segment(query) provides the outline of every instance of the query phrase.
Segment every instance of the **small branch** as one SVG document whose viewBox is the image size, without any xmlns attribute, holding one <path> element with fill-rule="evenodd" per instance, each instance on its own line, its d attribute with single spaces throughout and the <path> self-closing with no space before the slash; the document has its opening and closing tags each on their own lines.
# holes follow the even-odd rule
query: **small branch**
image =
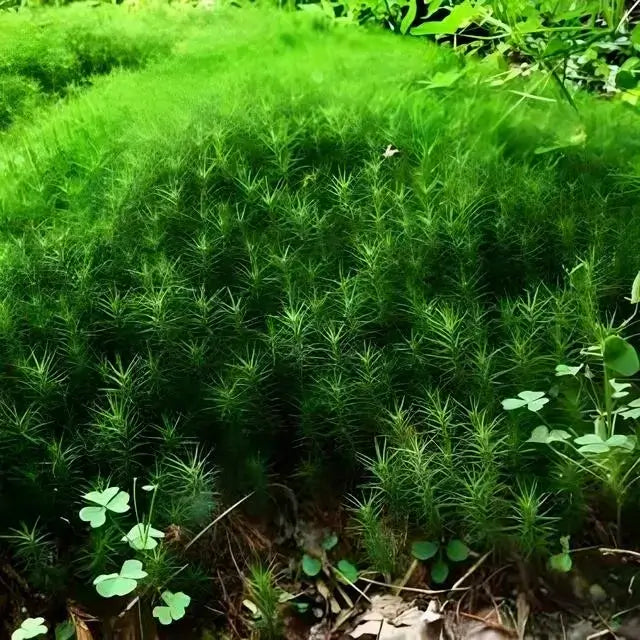
<svg viewBox="0 0 640 640">
<path fill-rule="evenodd" d="M 451 589 L 453 591 L 458 589 L 466 580 L 469 577 L 482 565 L 491 554 L 491 552 L 487 552 L 475 562 L 469 570 L 455 583 Z"/>
<path fill-rule="evenodd" d="M 615 548 L 606 548 L 602 547 L 597 550 L 606 555 L 609 554 L 614 554 L 627 555 L 632 557 L 640 561 L 640 552 L 636 552 L 634 551 Z"/>
<path fill-rule="evenodd" d="M 185 550 L 189 549 L 197 540 L 216 524 L 238 506 L 252 496 L 254 492 L 251 492 L 231 506 L 200 531 L 185 547 Z"/>
<path fill-rule="evenodd" d="M 358 579 L 371 584 L 386 587 L 392 589 L 397 589 L 427 595 L 436 595 L 445 594 L 454 591 L 468 591 L 470 587 L 454 588 L 439 590 L 430 590 L 400 586 L 370 579 L 362 577 Z"/>
</svg>

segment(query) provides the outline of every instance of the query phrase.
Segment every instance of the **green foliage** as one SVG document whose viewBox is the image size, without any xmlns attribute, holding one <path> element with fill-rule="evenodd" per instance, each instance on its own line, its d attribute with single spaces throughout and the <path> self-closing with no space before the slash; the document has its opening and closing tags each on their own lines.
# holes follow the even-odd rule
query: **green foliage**
<svg viewBox="0 0 640 640">
<path fill-rule="evenodd" d="M 564 536 L 560 538 L 562 550 L 560 553 L 552 555 L 549 559 L 549 565 L 552 570 L 564 573 L 566 573 L 570 571 L 572 567 L 572 559 L 570 554 L 569 541 L 569 536 Z"/>
<path fill-rule="evenodd" d="M 96 577 L 93 582 L 98 593 L 103 597 L 107 598 L 127 595 L 136 589 L 138 580 L 145 578 L 148 574 L 142 568 L 142 563 L 134 559 L 130 559 L 125 561 L 118 573 L 106 574 L 102 574 Z"/>
<path fill-rule="evenodd" d="M 165 603 L 166 606 L 158 606 L 154 607 L 152 612 L 153 616 L 157 618 L 161 624 L 168 625 L 175 621 L 184 617 L 186 610 L 190 603 L 191 598 L 182 592 L 173 593 L 167 590 L 161 594 L 161 598 Z"/>
<path fill-rule="evenodd" d="M 250 603 L 254 612 L 253 625 L 257 631 L 259 637 L 268 640 L 275 640 L 282 637 L 282 627 L 283 623 L 280 611 L 280 595 L 275 583 L 275 578 L 271 568 L 258 565 L 251 566 L 247 582 L 249 600 L 244 603 Z"/>
<path fill-rule="evenodd" d="M 443 553 L 443 549 L 439 542 L 427 541 L 418 541 L 413 543 L 411 547 L 411 552 L 414 558 L 423 561 L 427 561 L 437 556 L 430 569 L 431 578 L 435 584 L 442 584 L 447 580 L 450 570 L 449 566 L 445 559 L 445 555 L 451 562 L 463 562 L 469 557 L 469 549 L 460 539 L 452 539 L 447 543 Z"/>
<path fill-rule="evenodd" d="M 317 558 L 313 557 L 308 554 L 304 554 L 302 558 L 302 569 L 305 574 L 309 577 L 313 577 L 317 576 L 320 572 L 322 568 L 322 562 Z"/>
<path fill-rule="evenodd" d="M 27 618 L 21 623 L 20 627 L 13 632 L 11 636 L 11 640 L 25 640 L 46 634 L 48 630 L 47 629 L 44 618 L 40 617 L 36 618 Z"/>
<path fill-rule="evenodd" d="M 623 349 L 624 372 L 594 373 L 578 354 L 583 344 L 603 344 L 613 333 L 598 325 L 598 313 L 613 314 L 636 273 L 638 136 L 640 128 L 629 106 L 575 95 L 583 120 L 569 127 L 566 107 L 544 88 L 530 101 L 539 78 L 517 78 L 508 88 L 490 86 L 494 78 L 482 63 L 413 39 L 320 25 L 316 16 L 245 8 L 242 15 L 224 10 L 191 14 L 179 46 L 160 63 L 96 78 L 98 62 L 90 62 L 93 85 L 70 93 L 79 76 L 68 48 L 52 46 L 49 76 L 36 65 L 39 83 L 66 92 L 66 100 L 10 127 L 0 141 L 0 262 L 0 521 L 20 532 L 8 541 L 19 560 L 51 583 L 54 567 L 64 576 L 112 576 L 131 555 L 141 559 L 150 584 L 161 594 L 177 558 L 157 534 L 173 526 L 197 532 L 217 509 L 218 492 L 268 491 L 272 476 L 304 480 L 303 491 L 364 489 L 353 504 L 353 526 L 363 544 L 358 563 L 392 575 L 401 567 L 408 531 L 420 531 L 426 540 L 461 539 L 475 550 L 494 548 L 547 556 L 559 532 L 579 530 L 587 508 L 600 508 L 592 486 L 615 457 L 616 492 L 636 457 L 617 431 L 592 429 L 604 454 L 577 450 L 593 424 L 584 396 L 573 387 L 604 376 L 618 422 L 637 419 L 638 402 L 624 403 L 622 374 L 633 369 Z M 119 514 L 104 497 L 77 505 L 79 493 L 132 486 L 134 478 L 146 478 L 139 507 Z M 113 20 L 160 35 L 175 16 L 152 12 L 122 17 Z M 84 540 L 61 544 L 60 516 L 81 510 L 86 520 Z M 53 12 L 36 45 L 57 44 L 68 7 Z M 15 28 L 15 42 L 33 28 L 23 13 L 1 19 Z M 563 271 L 578 256 L 589 256 L 573 271 Z M 499 410 L 502 398 L 511 398 L 510 411 Z"/>
</svg>

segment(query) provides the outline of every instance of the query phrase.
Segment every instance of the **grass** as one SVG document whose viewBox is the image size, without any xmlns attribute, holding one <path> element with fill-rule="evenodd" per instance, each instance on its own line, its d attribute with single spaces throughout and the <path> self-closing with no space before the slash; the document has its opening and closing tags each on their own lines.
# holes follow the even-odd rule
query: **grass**
<svg viewBox="0 0 640 640">
<path fill-rule="evenodd" d="M 0 517 L 9 527 L 40 520 L 30 539 L 53 535 L 59 554 L 87 564 L 86 551 L 61 543 L 68 534 L 59 518 L 74 512 L 80 487 L 111 480 L 127 487 L 134 476 L 155 478 L 169 505 L 157 524 L 197 528 L 216 507 L 210 495 L 216 486 L 229 497 L 265 486 L 278 475 L 304 495 L 353 490 L 361 482 L 373 493 L 353 507 L 370 560 L 388 574 L 397 567 L 398 544 L 381 545 L 389 530 L 461 537 L 474 547 L 543 554 L 561 533 L 580 530 L 594 497 L 589 481 L 522 447 L 535 423 L 503 414 L 499 400 L 525 388 L 551 384 L 553 369 L 595 338 L 594 316 L 614 310 L 637 272 L 639 123 L 625 106 L 578 95 L 579 116 L 563 102 L 539 102 L 490 85 L 487 64 L 459 60 L 453 51 L 383 33 L 332 26 L 318 18 L 257 9 L 129 14 L 105 5 L 110 32 L 87 45 L 95 61 L 120 38 L 120 20 L 134 33 L 154 34 L 142 48 L 166 53 L 143 68 L 115 69 L 59 103 L 38 106 L 16 120 L 0 138 L 0 343 L 0 405 L 5 426 L 0 434 Z M 68 11 L 89 11 L 81 6 L 24 16 L 4 16 L 0 31 L 17 21 L 45 20 L 38 43 L 57 42 Z M 438 74 L 464 65 L 464 82 L 449 88 L 428 87 Z M 565 273 L 583 258 L 591 268 L 580 286 L 571 285 Z M 554 97 L 540 76 L 521 88 Z M 170 54 L 157 35 L 165 31 L 176 41 Z M 111 541 L 94 539 L 95 556 Z M 400 153 L 383 157 L 388 144 Z M 583 143 L 568 140 L 584 130 Z"/>
</svg>

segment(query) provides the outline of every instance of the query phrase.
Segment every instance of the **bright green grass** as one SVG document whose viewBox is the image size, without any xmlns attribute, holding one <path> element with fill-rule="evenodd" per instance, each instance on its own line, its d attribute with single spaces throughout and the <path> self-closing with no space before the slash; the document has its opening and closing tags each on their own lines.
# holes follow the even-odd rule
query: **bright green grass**
<svg viewBox="0 0 640 640">
<path fill-rule="evenodd" d="M 622 300 L 636 271 L 640 122 L 621 106 L 579 97 L 580 117 L 564 104 L 529 100 L 487 84 L 488 69 L 471 63 L 465 78 L 451 89 L 428 89 L 424 83 L 459 64 L 452 52 L 388 34 L 334 28 L 305 16 L 246 9 L 180 16 L 151 12 L 139 17 L 151 32 L 171 24 L 175 43 L 169 56 L 138 71 L 118 70 L 63 103 L 35 110 L 32 119 L 16 121 L 1 138 L 0 359 L 3 429 L 0 433 L 0 515 L 10 525 L 40 516 L 44 531 L 60 533 L 60 514 L 74 518 L 79 488 L 102 476 L 127 487 L 133 476 L 158 475 L 163 495 L 159 526 L 174 523 L 194 527 L 208 515 L 211 478 L 197 475 L 214 462 L 227 493 L 266 489 L 271 475 L 310 495 L 330 487 L 335 494 L 363 480 L 367 465 L 376 475 L 374 505 L 361 507 L 359 521 L 385 570 L 394 565 L 379 548 L 386 528 L 406 518 L 426 536 L 459 535 L 478 548 L 497 545 L 532 553 L 544 551 L 555 536 L 580 527 L 591 493 L 586 479 L 558 473 L 548 460 L 521 450 L 533 424 L 504 418 L 498 400 L 522 389 L 550 385 L 552 368 L 593 338 L 590 314 Z M 595 276 L 578 291 L 565 285 L 565 271 L 583 258 L 593 263 Z M 586 133 L 586 144 L 540 155 L 535 150 L 565 141 L 580 126 Z M 67 10 L 55 10 L 48 19 L 62 20 Z M 389 143 L 401 153 L 382 157 Z M 381 508 L 388 520 L 374 524 Z"/>
</svg>

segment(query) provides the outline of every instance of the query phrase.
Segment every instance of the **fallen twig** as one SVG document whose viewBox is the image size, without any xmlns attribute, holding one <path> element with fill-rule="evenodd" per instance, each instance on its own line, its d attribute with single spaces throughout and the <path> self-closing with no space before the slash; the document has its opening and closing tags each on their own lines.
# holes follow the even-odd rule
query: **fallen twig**
<svg viewBox="0 0 640 640">
<path fill-rule="evenodd" d="M 499 623 L 488 620 L 482 617 L 477 615 L 464 612 L 460 612 L 461 616 L 481 622 L 487 627 L 501 632 L 505 634 L 513 637 L 517 637 L 517 633 L 512 629 L 510 629 Z"/>
<path fill-rule="evenodd" d="M 455 590 L 463 584 L 467 578 L 473 574 L 485 561 L 489 556 L 492 552 L 487 552 L 477 560 L 463 576 L 455 583 L 451 589 L 451 592 Z"/>
<path fill-rule="evenodd" d="M 607 554 L 616 554 L 627 555 L 640 560 L 640 552 L 622 549 L 601 547 L 597 550 L 606 555 Z"/>
<path fill-rule="evenodd" d="M 237 507 L 253 495 L 254 492 L 251 492 L 227 509 L 210 523 L 206 526 L 185 546 L 185 550 L 189 549 L 196 541 L 218 522 Z"/>
<path fill-rule="evenodd" d="M 386 587 L 392 589 L 396 589 L 429 595 L 439 595 L 448 593 L 452 591 L 468 591 L 471 587 L 462 587 L 439 590 L 431 590 L 408 587 L 399 587 L 396 585 L 391 584 L 362 577 L 358 579 L 371 584 Z"/>
</svg>

